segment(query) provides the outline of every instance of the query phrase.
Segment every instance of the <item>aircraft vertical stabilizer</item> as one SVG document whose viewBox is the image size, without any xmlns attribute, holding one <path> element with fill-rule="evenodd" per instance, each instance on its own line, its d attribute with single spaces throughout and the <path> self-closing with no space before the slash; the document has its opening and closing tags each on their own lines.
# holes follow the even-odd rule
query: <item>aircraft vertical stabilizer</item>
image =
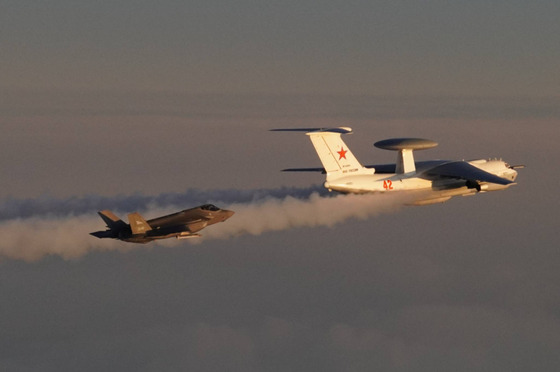
<svg viewBox="0 0 560 372">
<path fill-rule="evenodd" d="M 327 179 L 334 177 L 336 178 L 348 173 L 354 173 L 365 169 L 349 149 L 345 143 L 341 138 L 341 134 L 352 133 L 351 128 L 341 127 L 342 128 L 327 129 L 309 132 L 307 134 L 310 138 L 313 145 L 324 167 L 327 174 Z"/>
<path fill-rule="evenodd" d="M 130 226 L 133 234 L 142 234 L 153 229 L 151 227 L 146 221 L 139 213 L 135 212 L 128 215 Z"/>
</svg>

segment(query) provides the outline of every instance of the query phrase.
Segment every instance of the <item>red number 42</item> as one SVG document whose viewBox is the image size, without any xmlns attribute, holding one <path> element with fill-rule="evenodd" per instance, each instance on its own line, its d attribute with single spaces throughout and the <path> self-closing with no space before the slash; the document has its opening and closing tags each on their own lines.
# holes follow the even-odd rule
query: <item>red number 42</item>
<svg viewBox="0 0 560 372">
<path fill-rule="evenodd" d="M 387 190 L 393 190 L 393 188 L 392 181 L 390 180 L 384 180 L 383 184 L 383 188 Z"/>
</svg>

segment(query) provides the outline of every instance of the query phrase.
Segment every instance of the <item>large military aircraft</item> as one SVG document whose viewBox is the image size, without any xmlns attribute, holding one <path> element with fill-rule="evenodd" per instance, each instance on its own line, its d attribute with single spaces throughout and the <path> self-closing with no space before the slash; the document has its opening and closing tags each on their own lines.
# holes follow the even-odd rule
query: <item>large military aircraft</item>
<svg viewBox="0 0 560 372">
<path fill-rule="evenodd" d="M 282 171 L 307 172 L 320 172 L 327 175 L 324 185 L 327 189 L 345 193 L 362 193 L 379 192 L 384 193 L 400 191 L 417 191 L 417 198 L 409 204 L 422 205 L 444 202 L 457 195 L 470 195 L 480 192 L 503 190 L 514 184 L 517 174 L 516 168 L 522 168 L 522 165 L 512 166 L 499 159 L 463 161 L 435 160 L 415 162 L 412 151 L 428 149 L 437 146 L 436 142 L 430 140 L 415 138 L 394 138 L 377 142 L 373 145 L 379 148 L 398 152 L 396 164 L 367 165 L 363 166 L 352 153 L 342 139 L 340 135 L 353 133 L 350 127 L 340 127 L 338 128 L 317 128 L 275 129 L 271 131 L 295 131 L 306 132 L 310 139 L 322 163 L 323 168 L 290 168 Z"/>
<path fill-rule="evenodd" d="M 229 210 L 223 210 L 211 204 L 206 204 L 196 207 L 146 221 L 139 213 L 132 213 L 128 215 L 129 224 L 125 223 L 109 210 L 103 210 L 98 213 L 109 229 L 104 231 L 100 231 L 89 233 L 98 238 L 111 238 L 134 243 L 147 243 L 154 240 L 175 237 L 178 239 L 184 239 L 202 236 L 196 233 L 209 225 L 225 221 L 235 213 Z"/>
</svg>

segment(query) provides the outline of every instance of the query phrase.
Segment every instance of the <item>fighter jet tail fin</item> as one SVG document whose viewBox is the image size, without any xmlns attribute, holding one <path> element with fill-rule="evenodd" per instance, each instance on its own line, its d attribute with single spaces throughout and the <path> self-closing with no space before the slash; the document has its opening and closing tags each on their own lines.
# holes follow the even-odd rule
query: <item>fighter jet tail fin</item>
<svg viewBox="0 0 560 372">
<path fill-rule="evenodd" d="M 128 215 L 128 217 L 131 229 L 133 234 L 142 234 L 153 229 L 151 227 L 146 221 L 139 213 L 135 212 Z"/>
<path fill-rule="evenodd" d="M 103 219 L 109 229 L 114 230 L 119 230 L 126 226 L 126 223 L 123 221 L 109 210 L 98 211 L 99 216 Z"/>
</svg>

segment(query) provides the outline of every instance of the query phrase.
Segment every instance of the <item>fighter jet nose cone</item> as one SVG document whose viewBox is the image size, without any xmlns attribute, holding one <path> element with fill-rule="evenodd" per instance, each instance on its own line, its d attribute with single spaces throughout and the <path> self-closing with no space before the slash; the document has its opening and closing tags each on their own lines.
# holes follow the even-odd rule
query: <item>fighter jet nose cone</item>
<svg viewBox="0 0 560 372">
<path fill-rule="evenodd" d="M 228 210 L 224 210 L 224 216 L 225 214 L 224 220 L 229 218 L 235 214 L 235 212 L 233 211 Z"/>
</svg>

